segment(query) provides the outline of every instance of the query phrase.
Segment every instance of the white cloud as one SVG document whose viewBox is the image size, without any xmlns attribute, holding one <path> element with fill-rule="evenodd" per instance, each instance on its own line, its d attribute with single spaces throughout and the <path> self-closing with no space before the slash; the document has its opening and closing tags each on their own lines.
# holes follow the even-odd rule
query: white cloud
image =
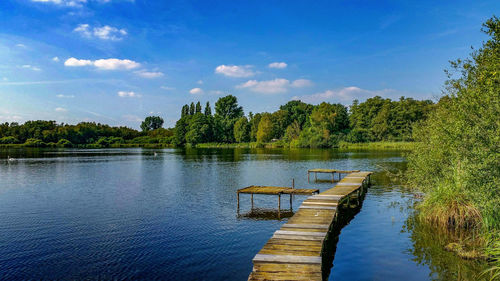
<svg viewBox="0 0 500 281">
<path fill-rule="evenodd" d="M 94 63 L 91 60 L 77 59 L 73 57 L 72 57 L 68 59 L 67 59 L 64 64 L 66 66 L 77 67 L 91 65 Z"/>
<path fill-rule="evenodd" d="M 220 90 L 212 90 L 208 92 L 210 93 L 208 94 L 217 95 L 223 95 L 228 93 Z"/>
<path fill-rule="evenodd" d="M 163 76 L 165 75 L 161 72 L 150 71 L 144 70 L 141 70 L 133 72 L 140 76 L 144 78 L 150 78 L 148 79 L 154 78 L 158 78 Z"/>
<path fill-rule="evenodd" d="M 236 86 L 236 88 L 244 89 L 245 88 L 258 93 L 272 94 L 279 93 L 283 93 L 287 92 L 290 87 L 298 88 L 308 86 L 312 84 L 310 80 L 301 79 L 295 80 L 291 84 L 289 80 L 281 78 L 275 78 L 277 79 L 264 81 L 250 80 L 242 84 Z"/>
<path fill-rule="evenodd" d="M 134 98 L 139 98 L 143 96 L 132 91 L 120 91 L 116 94 L 120 97 L 124 97 L 123 98 L 127 97 Z"/>
<path fill-rule="evenodd" d="M 35 2 L 48 3 L 61 6 L 76 7 L 80 7 L 88 1 L 86 0 L 32 0 L 30 1 Z"/>
<path fill-rule="evenodd" d="M 54 109 L 56 110 L 54 111 L 59 112 L 67 112 L 67 109 L 60 107 L 58 107 Z"/>
<path fill-rule="evenodd" d="M 73 95 L 69 95 L 59 94 L 55 96 L 58 98 L 72 98 L 76 97 Z"/>
<path fill-rule="evenodd" d="M 352 86 L 334 90 L 326 90 L 326 91 L 310 95 L 296 96 L 292 98 L 295 100 L 301 100 L 305 102 L 310 102 L 312 103 L 326 101 L 349 102 L 355 99 L 364 99 L 375 96 L 380 95 L 385 95 L 396 92 L 392 89 L 374 90 L 368 90 L 353 86 Z"/>
<path fill-rule="evenodd" d="M 189 93 L 195 95 L 199 94 L 203 94 L 204 91 L 200 88 L 194 88 L 190 90 Z"/>
<path fill-rule="evenodd" d="M 169 90 L 167 91 L 174 90 L 175 90 L 175 87 L 163 86 L 159 87 L 164 90 Z"/>
<path fill-rule="evenodd" d="M 283 69 L 287 67 L 287 64 L 284 62 L 275 62 L 271 63 L 267 66 L 270 68 Z"/>
<path fill-rule="evenodd" d="M 26 45 L 25 45 L 21 43 L 15 45 L 18 47 L 21 48 L 27 48 Z"/>
<path fill-rule="evenodd" d="M 215 72 L 216 73 L 224 75 L 230 77 L 239 77 L 237 78 L 245 77 L 249 77 L 255 75 L 255 73 L 251 70 L 252 66 L 248 65 L 243 66 L 231 65 L 220 65 L 216 67 Z"/>
<path fill-rule="evenodd" d="M 21 68 L 29 69 L 35 71 L 41 71 L 41 69 L 35 66 L 30 65 L 26 64 L 27 65 L 22 65 Z"/>
<path fill-rule="evenodd" d="M 294 81 L 293 81 L 291 85 L 293 87 L 299 88 L 303 87 L 312 86 L 313 83 L 309 80 L 305 79 L 298 79 Z"/>
<path fill-rule="evenodd" d="M 200 85 L 202 85 L 204 82 L 202 80 L 198 80 L 196 83 Z"/>
<path fill-rule="evenodd" d="M 94 61 L 94 66 L 100 69 L 109 70 L 127 70 L 136 68 L 140 66 L 140 64 L 134 61 L 126 59 L 121 60 L 123 59 L 109 58 L 111 59 L 101 59 Z"/>
<path fill-rule="evenodd" d="M 57 57 L 58 56 L 54 57 L 51 59 L 55 62 L 59 62 L 61 60 Z"/>
<path fill-rule="evenodd" d="M 98 38 L 104 40 L 111 40 L 116 41 L 121 40 L 127 35 L 127 31 L 125 29 L 121 29 L 107 25 L 99 27 L 92 27 L 88 24 L 79 24 L 73 31 L 78 33 L 82 36 L 88 38 Z"/>
<path fill-rule="evenodd" d="M 82 66 L 93 65 L 97 68 L 105 70 L 128 70 L 136 68 L 141 64 L 131 60 L 125 59 L 118 59 L 114 58 L 106 59 L 101 59 L 93 61 L 89 60 L 82 59 L 78 59 L 71 57 L 65 61 L 64 65 L 67 66 L 77 67 Z"/>
</svg>

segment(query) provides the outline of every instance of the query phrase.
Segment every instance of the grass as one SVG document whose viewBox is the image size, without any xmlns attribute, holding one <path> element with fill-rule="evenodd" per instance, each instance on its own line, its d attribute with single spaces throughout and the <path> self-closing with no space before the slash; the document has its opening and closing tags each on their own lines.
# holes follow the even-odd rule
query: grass
<svg viewBox="0 0 500 281">
<path fill-rule="evenodd" d="M 415 142 L 389 142 L 385 141 L 379 142 L 355 143 L 343 142 L 343 141 L 338 144 L 339 148 L 346 149 L 359 149 L 382 150 L 413 150 L 415 146 Z"/>
</svg>

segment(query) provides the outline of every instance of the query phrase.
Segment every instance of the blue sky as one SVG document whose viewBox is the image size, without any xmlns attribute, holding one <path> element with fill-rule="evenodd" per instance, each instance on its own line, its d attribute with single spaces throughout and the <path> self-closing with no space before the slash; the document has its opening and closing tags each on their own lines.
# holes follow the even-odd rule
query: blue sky
<svg viewBox="0 0 500 281">
<path fill-rule="evenodd" d="M 236 95 L 246 112 L 274 111 L 292 98 L 316 104 L 323 101 L 350 104 L 353 99 L 363 100 L 376 95 L 397 99 L 400 95 L 420 99 L 439 97 L 443 88 L 444 72 L 449 60 L 467 57 L 471 46 L 478 47 L 487 37 L 479 31 L 483 22 L 500 11 L 500 1 L 224 1 L 82 0 L 1 0 L 0 5 L 0 122 L 22 122 L 35 119 L 47 119 L 68 123 L 91 121 L 138 128 L 141 120 L 151 114 L 163 116 L 167 126 L 173 126 L 179 117 L 181 105 L 195 101 L 214 103 L 221 95 L 230 94 Z"/>
</svg>

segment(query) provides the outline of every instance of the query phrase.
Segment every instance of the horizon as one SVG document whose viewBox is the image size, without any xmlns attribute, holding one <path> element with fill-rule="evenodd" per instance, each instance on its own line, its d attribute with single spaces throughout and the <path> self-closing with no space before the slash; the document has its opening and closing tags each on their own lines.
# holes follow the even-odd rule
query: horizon
<svg viewBox="0 0 500 281">
<path fill-rule="evenodd" d="M 472 46 L 477 48 L 487 38 L 480 30 L 483 22 L 500 9 L 498 1 L 438 3 L 429 1 L 414 3 L 392 3 L 348 2 L 306 4 L 297 2 L 247 3 L 218 2 L 209 4 L 178 1 L 174 3 L 153 3 L 149 1 L 77 0 L 8 0 L 0 3 L 0 14 L 4 19 L 0 24 L 0 122 L 20 122 L 43 119 L 72 124 L 85 121 L 137 128 L 146 116 L 159 115 L 165 120 L 164 127 L 173 127 L 180 114 L 182 105 L 200 101 L 203 107 L 208 100 L 213 108 L 216 99 L 228 94 L 236 96 L 245 113 L 272 112 L 293 98 L 314 104 L 323 102 L 351 104 L 354 99 L 362 101 L 377 95 L 395 100 L 401 96 L 436 100 L 441 94 L 450 60 L 468 57 Z"/>
</svg>

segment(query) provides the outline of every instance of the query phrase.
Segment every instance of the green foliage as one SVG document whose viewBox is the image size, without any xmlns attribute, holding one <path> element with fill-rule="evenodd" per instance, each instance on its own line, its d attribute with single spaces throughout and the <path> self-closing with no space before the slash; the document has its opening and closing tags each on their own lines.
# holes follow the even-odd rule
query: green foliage
<svg viewBox="0 0 500 281">
<path fill-rule="evenodd" d="M 248 142 L 250 139 L 250 126 L 247 118 L 245 117 L 241 117 L 236 122 L 234 126 L 234 135 L 235 141 L 239 143 L 244 142 Z"/>
<path fill-rule="evenodd" d="M 59 147 L 61 147 L 66 148 L 73 147 L 73 145 L 69 140 L 65 139 L 60 139 L 57 143 L 56 145 Z"/>
<path fill-rule="evenodd" d="M 201 103 L 198 101 L 196 104 L 195 113 L 201 113 L 202 111 Z"/>
<path fill-rule="evenodd" d="M 262 115 L 259 113 L 258 113 L 254 115 L 250 112 L 250 119 L 249 124 L 250 122 L 250 139 L 252 142 L 256 142 L 257 140 L 257 134 L 258 128 Z"/>
<path fill-rule="evenodd" d="M 10 136 L 6 136 L 8 137 L 4 137 L 0 138 L 0 144 L 14 144 L 19 143 L 19 140 L 17 138 Z"/>
<path fill-rule="evenodd" d="M 195 107 L 194 102 L 192 102 L 189 107 L 189 115 L 194 115 L 195 111 Z"/>
<path fill-rule="evenodd" d="M 219 116 L 224 119 L 235 119 L 239 118 L 243 116 L 243 108 L 240 106 L 238 106 L 237 98 L 235 96 L 229 95 L 224 97 L 218 99 L 218 100 L 215 105 L 216 116 Z"/>
<path fill-rule="evenodd" d="M 164 121 L 161 117 L 157 116 L 148 116 L 150 117 L 146 117 L 144 121 L 141 124 L 141 129 L 145 132 L 158 129 L 162 127 L 164 122 Z"/>
<path fill-rule="evenodd" d="M 299 138 L 301 132 L 300 125 L 299 121 L 295 120 L 294 121 L 294 122 L 287 127 L 284 138 L 286 140 L 284 141 L 290 142 Z"/>
<path fill-rule="evenodd" d="M 448 94 L 442 98 L 427 120 L 415 129 L 414 136 L 418 142 L 415 149 L 408 157 L 408 166 L 407 179 L 409 184 L 426 192 L 426 198 L 422 206 L 427 206 L 427 214 L 434 214 L 445 206 L 458 206 L 462 209 L 467 208 L 468 211 L 453 217 L 449 215 L 450 211 L 441 211 L 444 219 L 437 221 L 447 226 L 466 227 L 481 225 L 488 230 L 500 230 L 500 194 L 497 189 L 500 184 L 500 27 L 499 18 L 494 17 L 485 23 L 485 31 L 491 38 L 483 44 L 482 48 L 473 52 L 469 59 L 452 62 L 451 69 L 447 71 L 449 79 L 446 84 Z M 468 221 L 471 217 L 476 219 L 475 224 Z M 479 218 L 470 215 L 475 213 L 479 214 Z"/>
<path fill-rule="evenodd" d="M 23 145 L 26 147 L 45 147 L 46 145 L 42 140 L 33 138 L 30 138 L 26 140 L 26 141 Z"/>
<path fill-rule="evenodd" d="M 273 137 L 273 127 L 272 118 L 271 114 L 267 113 L 263 113 L 258 126 L 257 134 L 256 139 L 257 137 L 257 142 L 261 143 L 265 142 L 269 142 Z"/>
<path fill-rule="evenodd" d="M 212 115 L 210 103 L 208 102 L 207 101 L 204 113 L 206 116 L 210 116 Z"/>
</svg>

